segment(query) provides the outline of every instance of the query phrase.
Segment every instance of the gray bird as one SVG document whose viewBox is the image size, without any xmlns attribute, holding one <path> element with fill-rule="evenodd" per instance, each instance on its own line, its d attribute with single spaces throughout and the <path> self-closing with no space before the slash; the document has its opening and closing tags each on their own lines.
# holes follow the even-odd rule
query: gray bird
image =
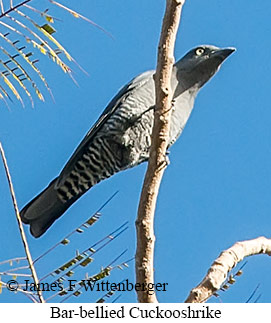
<svg viewBox="0 0 271 323">
<path fill-rule="evenodd" d="M 119 171 L 131 168 L 143 162 L 148 160 L 151 141 L 151 135 L 154 117 L 155 99 L 154 71 L 148 71 L 136 77 L 119 91 L 109 104 L 92 128 L 88 132 L 63 169 L 58 177 L 51 182 L 47 188 L 25 206 L 20 213 L 23 222 L 30 225 L 30 231 L 34 237 L 39 237 L 79 198 L 92 187 L 102 180 L 108 178 Z M 199 90 L 218 70 L 222 62 L 236 49 L 230 48 L 220 48 L 208 45 L 204 45 L 191 50 L 174 65 L 171 82 L 171 87 L 174 92 L 172 104 L 172 114 L 168 148 L 174 143 L 181 133 L 188 119 L 193 108 L 195 98 Z"/>
</svg>

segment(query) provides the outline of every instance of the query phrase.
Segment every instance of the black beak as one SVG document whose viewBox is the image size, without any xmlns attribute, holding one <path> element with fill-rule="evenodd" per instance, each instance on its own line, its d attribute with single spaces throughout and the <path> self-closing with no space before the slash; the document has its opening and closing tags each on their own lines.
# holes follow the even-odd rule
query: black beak
<svg viewBox="0 0 271 323">
<path fill-rule="evenodd" d="M 213 52 L 212 52 L 210 56 L 213 57 L 219 58 L 223 61 L 236 50 L 235 48 L 231 47 L 227 48 L 225 48 L 217 50 Z"/>
</svg>

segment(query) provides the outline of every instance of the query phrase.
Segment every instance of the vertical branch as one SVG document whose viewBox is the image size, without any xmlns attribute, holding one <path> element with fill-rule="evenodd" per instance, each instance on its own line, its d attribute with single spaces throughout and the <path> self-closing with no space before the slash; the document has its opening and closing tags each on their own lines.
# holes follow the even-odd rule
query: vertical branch
<svg viewBox="0 0 271 323">
<path fill-rule="evenodd" d="M 32 258 L 26 238 L 22 223 L 20 216 L 18 207 L 12 182 L 5 155 L 1 142 L 0 143 L 0 152 L 3 162 L 8 182 L 13 204 L 14 209 L 18 224 L 21 237 L 27 258 L 34 282 L 36 286 L 38 296 L 41 303 L 45 303 L 41 292 L 38 286 L 39 281 L 34 267 Z"/>
<path fill-rule="evenodd" d="M 174 62 L 174 46 L 180 19 L 181 11 L 185 0 L 167 0 L 165 13 L 159 42 L 157 67 L 155 77 L 156 105 L 154 116 L 154 124 L 152 134 L 152 141 L 147 171 L 145 177 L 138 209 L 138 214 L 136 222 L 137 235 L 136 266 L 136 277 L 137 283 L 148 284 L 154 282 L 153 267 L 154 243 L 155 239 L 153 227 L 155 208 L 160 184 L 166 165 L 166 152 L 168 144 L 169 131 L 170 127 L 171 110 L 172 92 L 170 86 L 171 75 Z M 138 302 L 157 302 L 156 295 L 148 295 L 148 291 L 137 291 Z"/>
</svg>

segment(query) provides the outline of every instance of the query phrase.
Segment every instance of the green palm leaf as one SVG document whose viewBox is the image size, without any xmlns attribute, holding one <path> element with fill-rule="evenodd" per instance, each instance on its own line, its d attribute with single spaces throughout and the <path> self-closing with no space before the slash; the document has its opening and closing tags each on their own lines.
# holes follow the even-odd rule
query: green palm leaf
<svg viewBox="0 0 271 323">
<path fill-rule="evenodd" d="M 83 71 L 84 71 L 71 55 L 69 52 L 57 38 L 57 31 L 53 24 L 60 20 L 48 11 L 57 7 L 70 14 L 75 18 L 82 19 L 100 29 L 111 36 L 109 33 L 89 19 L 64 5 L 54 0 L 43 0 L 44 5 L 50 6 L 42 11 L 40 1 L 38 9 L 29 3 L 33 0 L 18 1 L 12 0 L 0 0 L 0 24 L 1 28 L 0 37 L 0 99 L 6 103 L 6 99 L 12 99 L 14 96 L 24 107 L 24 97 L 28 97 L 33 107 L 34 103 L 33 95 L 37 97 L 39 100 L 44 101 L 43 89 L 46 89 L 53 98 L 52 92 L 42 71 L 37 66 L 38 60 L 38 55 L 42 54 L 58 65 L 64 73 L 66 73 L 73 78 L 71 64 L 75 64 Z M 36 79 L 42 81 L 38 83 Z"/>
</svg>

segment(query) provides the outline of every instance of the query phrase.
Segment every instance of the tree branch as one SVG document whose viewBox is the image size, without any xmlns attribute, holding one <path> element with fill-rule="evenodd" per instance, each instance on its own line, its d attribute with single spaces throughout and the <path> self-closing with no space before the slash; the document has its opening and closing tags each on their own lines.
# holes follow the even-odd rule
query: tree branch
<svg viewBox="0 0 271 323">
<path fill-rule="evenodd" d="M 154 115 L 154 124 L 152 134 L 152 141 L 147 171 L 145 177 L 138 209 L 138 216 L 136 222 L 137 235 L 136 268 L 136 277 L 137 283 L 144 284 L 149 284 L 154 282 L 153 271 L 153 265 L 154 243 L 155 239 L 153 227 L 155 208 L 160 184 L 166 165 L 166 152 L 168 144 L 169 131 L 170 127 L 171 110 L 172 92 L 170 86 L 171 73 L 174 62 L 174 46 L 180 19 L 181 11 L 185 0 L 167 0 L 166 9 L 164 17 L 158 50 L 158 56 L 157 67 L 155 77 L 156 103 L 156 107 Z M 138 291 L 138 302 L 157 302 L 155 294 L 149 296 L 147 291 Z"/>
<path fill-rule="evenodd" d="M 254 255 L 262 254 L 266 254 L 271 256 L 271 240 L 264 237 L 260 237 L 255 239 L 235 243 L 232 247 L 222 252 L 218 258 L 214 261 L 209 270 L 207 274 L 202 281 L 196 288 L 192 289 L 188 297 L 185 302 L 190 303 L 200 303 L 204 302 L 213 295 L 216 291 L 220 289 L 228 274 L 236 265 L 246 257 Z"/>
<path fill-rule="evenodd" d="M 12 182 L 5 155 L 1 142 L 0 143 L 0 152 L 3 162 L 8 182 L 11 196 L 12 197 L 13 205 L 18 224 L 21 238 L 22 240 L 26 255 L 30 270 L 31 270 L 33 280 L 36 287 L 38 296 L 41 303 L 45 303 L 41 292 L 39 287 L 38 286 L 39 281 L 34 267 L 32 258 L 26 238 L 22 223 L 20 216 L 18 207 Z"/>
</svg>

